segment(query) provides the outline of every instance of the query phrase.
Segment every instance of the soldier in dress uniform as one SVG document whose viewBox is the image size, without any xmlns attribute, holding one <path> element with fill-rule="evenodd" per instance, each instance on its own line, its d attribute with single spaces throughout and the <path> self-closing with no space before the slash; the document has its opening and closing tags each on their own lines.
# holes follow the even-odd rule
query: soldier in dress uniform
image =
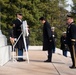
<svg viewBox="0 0 76 75">
<path fill-rule="evenodd" d="M 76 68 L 76 26 L 74 22 L 73 16 L 70 14 L 71 15 L 67 15 L 67 25 L 68 23 L 67 32 L 67 43 L 70 51 L 72 62 L 72 66 L 69 67 L 72 68 Z"/>
<path fill-rule="evenodd" d="M 52 36 L 54 41 L 52 52 L 55 53 L 56 49 L 56 46 L 57 34 L 55 31 L 55 27 L 51 27 L 52 32 Z"/>
<path fill-rule="evenodd" d="M 13 44 L 15 40 L 18 39 L 18 38 L 22 32 L 21 28 L 22 22 L 22 13 L 19 12 L 17 14 L 16 13 L 17 19 L 13 21 L 13 37 L 10 37 L 10 39 L 12 42 Z M 24 45 L 23 36 L 21 36 L 15 47 L 16 48 L 18 49 L 18 56 L 23 56 L 23 51 Z M 17 62 L 18 61 L 26 61 L 22 58 L 18 58 Z"/>
<path fill-rule="evenodd" d="M 63 33 L 60 39 L 61 47 L 60 48 L 62 51 L 63 55 L 67 57 L 67 53 L 68 49 L 66 38 L 66 32 L 63 32 Z"/>
</svg>

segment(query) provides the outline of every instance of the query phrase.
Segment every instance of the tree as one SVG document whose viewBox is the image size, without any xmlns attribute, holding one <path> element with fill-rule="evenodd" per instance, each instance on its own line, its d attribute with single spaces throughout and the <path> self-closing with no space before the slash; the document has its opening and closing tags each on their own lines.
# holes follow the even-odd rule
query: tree
<svg viewBox="0 0 76 75">
<path fill-rule="evenodd" d="M 75 23 L 76 21 L 76 0 L 72 0 L 73 2 L 72 10 L 71 13 L 74 17 Z"/>
<path fill-rule="evenodd" d="M 46 17 L 46 18 L 49 22 L 51 25 L 52 26 L 56 27 L 56 31 L 58 34 L 58 42 L 57 42 L 59 46 L 59 44 L 60 36 L 63 30 L 64 31 L 66 29 L 64 25 L 65 25 L 65 21 L 63 20 L 65 20 L 65 16 L 67 12 L 64 8 L 63 6 L 62 8 L 59 4 L 59 3 L 63 5 L 64 6 L 65 6 L 65 0 L 0 0 L 1 10 L 0 15 L 1 13 L 1 27 L 3 34 L 5 34 L 9 39 L 8 31 L 11 27 L 12 22 L 15 18 L 15 14 L 19 11 L 22 11 L 24 18 L 23 16 L 23 20 L 27 20 L 28 24 L 30 28 L 30 45 L 42 45 L 42 26 L 39 21 L 39 18 L 42 16 Z"/>
</svg>

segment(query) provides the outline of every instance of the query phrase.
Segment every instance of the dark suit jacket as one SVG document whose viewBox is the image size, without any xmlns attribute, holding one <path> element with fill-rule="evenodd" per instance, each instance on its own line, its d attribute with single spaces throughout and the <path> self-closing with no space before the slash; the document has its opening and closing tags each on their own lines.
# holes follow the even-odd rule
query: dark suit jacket
<svg viewBox="0 0 76 75">
<path fill-rule="evenodd" d="M 50 25 L 47 21 L 44 23 L 43 30 L 43 48 L 44 52 L 46 50 L 51 50 L 52 49 L 53 41 L 52 33 Z M 51 43 L 50 41 L 51 39 Z"/>
</svg>

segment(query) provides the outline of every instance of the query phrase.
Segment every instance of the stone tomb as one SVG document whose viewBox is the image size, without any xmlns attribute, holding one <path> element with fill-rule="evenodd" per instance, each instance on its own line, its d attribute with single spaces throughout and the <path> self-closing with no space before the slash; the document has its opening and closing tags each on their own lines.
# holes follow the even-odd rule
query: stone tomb
<svg viewBox="0 0 76 75">
<path fill-rule="evenodd" d="M 12 47 L 9 45 L 7 45 L 7 40 L 6 36 L 2 34 L 1 29 L 0 32 L 0 66 L 2 66 L 6 63 L 11 59 L 11 53 Z"/>
</svg>

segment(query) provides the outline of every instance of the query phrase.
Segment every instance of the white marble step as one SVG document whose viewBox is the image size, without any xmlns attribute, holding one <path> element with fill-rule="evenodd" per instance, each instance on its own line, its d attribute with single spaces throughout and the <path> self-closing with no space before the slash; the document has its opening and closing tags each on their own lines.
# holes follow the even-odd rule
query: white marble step
<svg viewBox="0 0 76 75">
<path fill-rule="evenodd" d="M 0 47 L 0 66 L 2 66 L 6 63 L 11 59 L 11 53 L 10 53 L 12 49 L 13 48 L 9 45 L 5 46 Z"/>
</svg>

